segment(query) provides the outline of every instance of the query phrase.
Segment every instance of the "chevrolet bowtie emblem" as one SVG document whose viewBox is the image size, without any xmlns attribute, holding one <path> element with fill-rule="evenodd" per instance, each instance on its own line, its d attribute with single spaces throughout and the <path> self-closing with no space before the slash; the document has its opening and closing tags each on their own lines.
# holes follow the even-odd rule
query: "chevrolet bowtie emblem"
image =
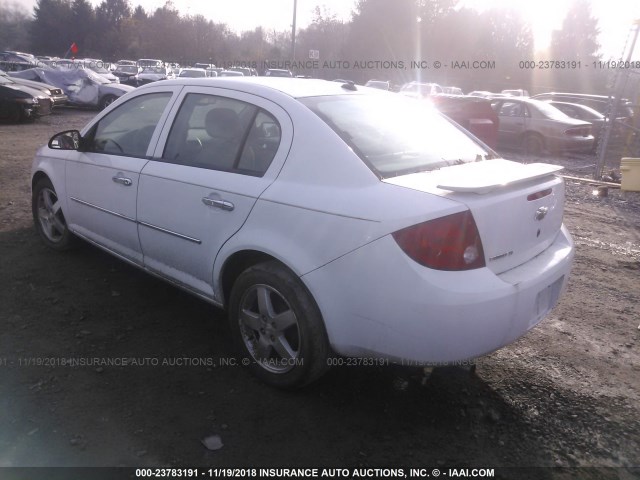
<svg viewBox="0 0 640 480">
<path fill-rule="evenodd" d="M 549 208 L 547 207 L 541 207 L 536 210 L 535 215 L 535 217 L 534 215 L 535 220 L 540 221 L 544 219 L 548 212 Z"/>
</svg>

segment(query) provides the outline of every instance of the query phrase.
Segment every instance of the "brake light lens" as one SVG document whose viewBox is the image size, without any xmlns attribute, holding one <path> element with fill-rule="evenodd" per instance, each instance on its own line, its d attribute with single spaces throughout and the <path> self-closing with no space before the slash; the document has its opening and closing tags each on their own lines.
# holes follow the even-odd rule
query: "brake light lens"
<svg viewBox="0 0 640 480">
<path fill-rule="evenodd" d="M 579 136 L 586 137 L 590 135 L 591 135 L 591 127 L 589 126 L 584 126 L 582 127 L 575 127 L 565 130 L 565 135 L 574 136 Z"/>
<path fill-rule="evenodd" d="M 552 194 L 552 189 L 550 188 L 535 193 L 527 196 L 527 200 L 530 201 L 534 201 Z"/>
<path fill-rule="evenodd" d="M 467 211 L 450 215 L 415 225 L 398 231 L 392 234 L 395 240 L 403 251 L 412 259 L 422 265 L 432 269 L 450 271 L 460 271 L 481 268 L 485 266 L 483 247 L 475 221 L 471 212 Z"/>
</svg>

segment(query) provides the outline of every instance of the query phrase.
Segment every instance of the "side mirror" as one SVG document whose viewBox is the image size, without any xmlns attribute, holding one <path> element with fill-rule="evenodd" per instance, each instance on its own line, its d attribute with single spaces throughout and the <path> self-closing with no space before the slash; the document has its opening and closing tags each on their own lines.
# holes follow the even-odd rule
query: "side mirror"
<svg viewBox="0 0 640 480">
<path fill-rule="evenodd" d="M 80 148 L 82 138 L 78 130 L 69 130 L 57 134 L 52 137 L 48 143 L 48 147 L 52 149 L 67 150 L 79 150 Z"/>
</svg>

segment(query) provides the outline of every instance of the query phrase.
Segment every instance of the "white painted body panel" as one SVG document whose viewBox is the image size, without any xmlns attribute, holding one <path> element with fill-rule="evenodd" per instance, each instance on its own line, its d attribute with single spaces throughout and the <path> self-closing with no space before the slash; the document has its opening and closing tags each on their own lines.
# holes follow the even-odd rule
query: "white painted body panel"
<svg viewBox="0 0 640 480">
<path fill-rule="evenodd" d="M 562 223 L 563 185 L 550 166 L 532 171 L 531 167 L 509 165 L 512 180 L 472 182 L 466 169 L 491 169 L 491 162 L 457 166 L 437 172 L 409 175 L 381 181 L 332 129 L 294 97 L 309 95 L 360 95 L 364 93 L 344 91 L 339 84 L 309 80 L 259 79 L 183 79 L 142 87 L 110 106 L 82 131 L 85 135 L 97 120 L 133 96 L 156 91 L 172 91 L 174 95 L 156 129 L 144 159 L 41 149 L 34 160 L 33 171 L 48 175 L 60 197 L 71 229 L 144 268 L 223 306 L 226 300 L 221 281 L 227 259 L 243 251 L 257 251 L 281 262 L 298 275 L 319 306 L 332 347 L 340 354 L 383 357 L 398 361 L 434 362 L 460 360 L 484 354 L 512 342 L 537 324 L 556 303 L 567 282 L 573 256 L 573 243 Z M 281 144 L 267 172 L 261 178 L 162 162 L 162 153 L 180 102 L 188 92 L 204 92 L 243 100 L 262 107 L 277 118 L 282 129 Z M 404 253 L 390 234 L 408 226 L 471 209 L 482 239 L 487 267 L 458 272 L 437 271 L 417 264 Z M 223 199 L 233 204 L 231 212 L 203 204 L 204 197 Z M 125 174 L 134 184 L 128 188 L 112 182 L 112 175 Z M 551 188 L 552 193 L 538 200 L 528 202 L 527 195 Z M 543 220 L 535 220 L 534 215 L 541 205 L 549 210 Z M 72 201 L 71 197 L 90 203 L 95 207 Z"/>
<path fill-rule="evenodd" d="M 487 268 L 463 272 L 443 272 L 424 268 L 407 257 L 396 244 L 391 236 L 387 236 L 302 277 L 318 302 L 323 315 L 332 346 L 338 353 L 349 356 L 363 356 L 389 359 L 399 362 L 451 362 L 473 358 L 490 352 L 510 343 L 534 327 L 555 304 L 566 284 L 573 256 L 573 242 L 564 228 L 551 247 L 537 257 L 505 274 L 497 276 Z M 538 306 L 539 298 L 552 284 L 554 289 L 548 303 Z"/>
<path fill-rule="evenodd" d="M 213 261 L 222 245 L 241 228 L 260 194 L 265 187 L 266 179 L 254 177 L 244 178 L 231 173 L 180 166 L 158 162 L 150 162 L 144 171 L 140 184 L 138 206 L 139 235 L 144 255 L 145 266 L 157 272 L 173 278 L 206 295 L 213 296 Z M 231 212 L 206 205 L 202 202 L 204 197 L 231 202 L 234 208 Z M 190 241 L 147 226 L 152 225 L 191 238 L 195 241 Z"/>
<path fill-rule="evenodd" d="M 454 166 L 438 171 L 421 173 L 384 180 L 388 183 L 448 198 L 466 205 L 472 212 L 482 238 L 487 265 L 496 274 L 515 267 L 537 255 L 550 246 L 562 224 L 565 194 L 563 180 L 553 175 L 560 167 L 542 164 L 523 164 L 499 159 L 485 162 Z M 453 184 L 458 176 L 457 185 L 465 185 L 465 191 L 452 191 L 442 185 L 443 182 Z M 527 196 L 546 190 L 551 191 L 546 197 L 530 201 Z M 545 209 L 544 219 L 536 219 L 536 212 L 541 208 Z"/>
<path fill-rule="evenodd" d="M 147 160 L 143 159 L 102 154 L 77 152 L 73 151 L 67 160 L 66 173 L 66 188 L 68 199 L 67 222 L 71 229 L 137 263 L 142 264 L 142 254 L 136 221 L 137 195 L 140 173 Z M 132 182 L 129 186 L 114 182 L 113 177 L 127 178 Z"/>
</svg>

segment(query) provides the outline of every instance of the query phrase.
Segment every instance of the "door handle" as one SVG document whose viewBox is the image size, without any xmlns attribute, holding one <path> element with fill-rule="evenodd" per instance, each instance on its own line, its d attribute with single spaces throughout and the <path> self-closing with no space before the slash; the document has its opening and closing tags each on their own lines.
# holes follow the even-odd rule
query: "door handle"
<svg viewBox="0 0 640 480">
<path fill-rule="evenodd" d="M 112 177 L 112 179 L 115 183 L 119 183 L 125 186 L 131 186 L 133 182 L 132 181 L 131 179 L 124 177 L 116 175 L 117 176 Z"/>
<path fill-rule="evenodd" d="M 234 211 L 234 203 L 224 200 L 217 199 L 213 199 L 209 197 L 202 197 L 202 201 L 205 205 L 214 207 L 219 208 L 226 211 Z"/>
</svg>

